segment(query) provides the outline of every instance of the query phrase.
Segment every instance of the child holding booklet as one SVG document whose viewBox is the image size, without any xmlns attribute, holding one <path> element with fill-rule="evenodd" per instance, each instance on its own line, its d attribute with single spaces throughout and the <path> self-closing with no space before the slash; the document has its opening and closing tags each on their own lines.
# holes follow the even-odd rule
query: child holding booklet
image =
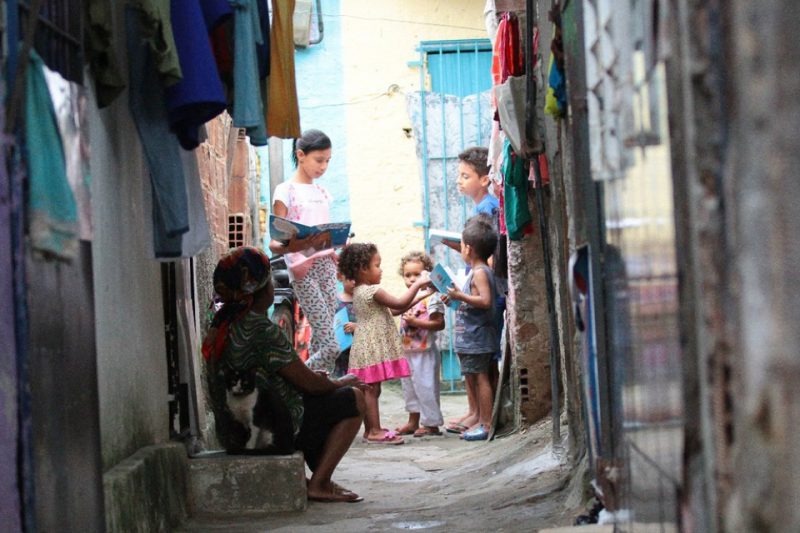
<svg viewBox="0 0 800 533">
<path fill-rule="evenodd" d="M 492 422 L 493 391 L 489 373 L 497 350 L 497 331 L 495 299 L 497 292 L 494 275 L 487 263 L 497 245 L 497 234 L 485 215 L 478 215 L 468 220 L 462 233 L 461 256 L 471 268 L 468 278 L 461 289 L 451 286 L 447 292 L 447 299 L 461 301 L 455 316 L 455 333 L 454 346 L 460 361 L 462 374 L 465 378 L 470 412 L 458 422 L 464 428 L 463 435 L 464 440 L 487 440 Z"/>
<path fill-rule="evenodd" d="M 376 246 L 370 243 L 355 243 L 345 247 L 340 256 L 339 268 L 344 277 L 355 280 L 356 284 L 353 294 L 353 302 L 358 322 L 351 350 L 348 372 L 357 376 L 371 387 L 365 391 L 366 414 L 364 420 L 365 429 L 364 441 L 371 444 L 404 444 L 404 439 L 395 432 L 383 428 L 380 422 L 379 403 L 382 381 L 408 377 L 411 373 L 391 311 L 403 312 L 409 308 L 421 289 L 430 285 L 430 279 L 424 272 L 399 296 L 393 296 L 379 286 L 382 278 L 381 257 Z"/>
<path fill-rule="evenodd" d="M 336 279 L 337 268 L 334 248 L 326 248 L 327 234 L 323 233 L 302 239 L 297 238 L 286 241 L 272 240 L 268 246 L 274 254 L 283 254 L 289 270 L 289 274 L 295 293 L 312 329 L 310 356 L 305 363 L 312 369 L 332 373 L 339 350 L 334 330 L 334 318 L 337 306 Z M 331 142 L 328 136 L 319 130 L 307 130 L 294 142 L 293 159 L 297 170 L 292 179 L 277 186 L 274 192 L 272 214 L 309 226 L 313 226 L 330 222 L 330 206 L 333 199 L 326 189 L 315 182 L 327 169 L 331 156 Z"/>
</svg>

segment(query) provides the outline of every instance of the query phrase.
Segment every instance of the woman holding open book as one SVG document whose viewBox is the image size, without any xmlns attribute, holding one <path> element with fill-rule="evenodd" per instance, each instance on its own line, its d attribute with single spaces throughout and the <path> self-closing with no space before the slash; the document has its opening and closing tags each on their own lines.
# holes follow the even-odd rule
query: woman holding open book
<svg viewBox="0 0 800 533">
<path fill-rule="evenodd" d="M 306 363 L 312 370 L 321 370 L 332 373 L 339 350 L 334 330 L 334 319 L 337 307 L 336 278 L 337 270 L 335 250 L 330 246 L 328 233 L 320 233 L 303 239 L 297 238 L 284 241 L 272 240 L 269 247 L 273 253 L 283 254 L 289 270 L 290 277 L 295 293 L 312 329 L 309 358 Z M 296 169 L 292 179 L 277 186 L 273 195 L 273 214 L 311 227 L 330 222 L 330 205 L 333 199 L 326 189 L 314 182 L 326 172 L 331 156 L 331 139 L 320 130 L 307 130 L 293 144 L 292 156 Z"/>
</svg>

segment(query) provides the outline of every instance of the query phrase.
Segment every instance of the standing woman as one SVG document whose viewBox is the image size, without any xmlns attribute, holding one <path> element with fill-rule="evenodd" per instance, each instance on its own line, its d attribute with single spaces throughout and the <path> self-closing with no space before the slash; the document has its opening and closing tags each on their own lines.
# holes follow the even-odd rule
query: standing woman
<svg viewBox="0 0 800 533">
<path fill-rule="evenodd" d="M 311 369 L 333 372 L 339 349 L 334 330 L 334 319 L 337 307 L 336 278 L 337 270 L 335 250 L 331 248 L 321 249 L 327 236 L 318 235 L 303 239 L 294 239 L 287 241 L 271 240 L 269 247 L 272 252 L 284 256 L 295 293 L 312 329 L 309 358 L 306 363 Z M 332 198 L 326 189 L 314 182 L 326 172 L 331 156 L 331 139 L 320 130 L 307 130 L 293 144 L 292 156 L 296 169 L 292 179 L 277 186 L 273 195 L 272 214 L 311 226 L 330 222 L 330 206 Z"/>
</svg>

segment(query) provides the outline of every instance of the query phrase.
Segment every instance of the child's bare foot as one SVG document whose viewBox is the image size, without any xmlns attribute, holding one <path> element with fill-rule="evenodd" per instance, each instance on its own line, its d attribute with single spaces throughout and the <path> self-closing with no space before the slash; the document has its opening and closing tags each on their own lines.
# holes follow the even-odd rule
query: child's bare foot
<svg viewBox="0 0 800 533">
<path fill-rule="evenodd" d="M 422 426 L 413 433 L 413 437 L 437 436 L 441 436 L 442 434 L 438 426 Z"/>
<path fill-rule="evenodd" d="M 404 439 L 395 432 L 384 428 L 375 432 L 370 432 L 362 441 L 368 444 L 382 444 L 395 445 L 404 443 Z"/>
<path fill-rule="evenodd" d="M 469 414 L 461 418 L 460 422 L 452 423 L 448 424 L 445 429 L 451 433 L 463 433 L 463 432 L 474 428 L 480 422 L 477 416 L 473 414 Z"/>
<path fill-rule="evenodd" d="M 398 435 L 412 435 L 418 428 L 419 430 L 419 425 L 414 425 L 409 422 L 404 425 L 397 428 L 395 430 Z"/>
</svg>

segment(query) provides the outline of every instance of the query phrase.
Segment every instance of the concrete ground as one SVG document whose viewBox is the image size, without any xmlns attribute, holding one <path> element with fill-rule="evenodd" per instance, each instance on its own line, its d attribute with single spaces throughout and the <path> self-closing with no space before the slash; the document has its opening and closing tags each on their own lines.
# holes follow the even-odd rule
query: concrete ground
<svg viewBox="0 0 800 533">
<path fill-rule="evenodd" d="M 525 431 L 489 442 L 465 442 L 452 433 L 441 437 L 407 438 L 407 443 L 397 446 L 366 444 L 357 439 L 335 473 L 334 480 L 365 497 L 361 503 L 310 503 L 306 512 L 277 514 L 263 519 L 242 521 L 220 520 L 189 521 L 182 530 L 186 533 L 312 532 L 345 532 L 415 530 L 436 531 L 534 531 L 548 527 L 567 526 L 583 511 L 577 490 L 571 485 L 565 457 L 553 453 L 550 441 L 550 423 L 546 421 Z M 386 427 L 396 427 L 406 420 L 399 383 L 385 384 L 381 400 L 382 420 Z M 462 395 L 444 395 L 441 400 L 445 419 L 460 415 L 466 409 L 466 397 Z"/>
</svg>

